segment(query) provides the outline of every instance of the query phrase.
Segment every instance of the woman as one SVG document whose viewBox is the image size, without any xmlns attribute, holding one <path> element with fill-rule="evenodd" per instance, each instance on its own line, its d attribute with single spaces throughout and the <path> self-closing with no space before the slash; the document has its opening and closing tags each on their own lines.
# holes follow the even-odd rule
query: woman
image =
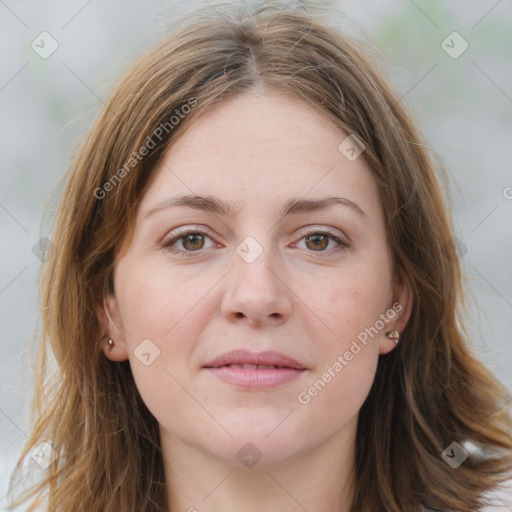
<svg viewBox="0 0 512 512">
<path fill-rule="evenodd" d="M 413 512 L 430 510 L 477 511 L 487 504 L 512 470 L 512 419 L 506 409 L 507 392 L 469 351 L 461 317 L 463 302 L 461 278 L 449 220 L 429 152 L 400 101 L 356 43 L 312 15 L 274 5 L 254 11 L 217 8 L 195 16 L 137 62 L 120 81 L 71 166 L 52 235 L 57 249 L 45 268 L 41 286 L 43 321 L 35 405 L 37 419 L 19 462 L 40 459 L 41 479 L 19 502 L 51 511 L 351 511 Z M 46 375 L 50 350 L 59 366 L 54 374 Z"/>
</svg>

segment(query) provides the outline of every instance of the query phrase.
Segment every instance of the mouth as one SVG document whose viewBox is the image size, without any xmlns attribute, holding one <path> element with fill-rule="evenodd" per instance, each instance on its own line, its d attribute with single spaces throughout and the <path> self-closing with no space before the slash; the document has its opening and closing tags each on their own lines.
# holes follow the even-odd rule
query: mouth
<svg viewBox="0 0 512 512">
<path fill-rule="evenodd" d="M 269 365 L 257 364 L 236 363 L 234 364 L 230 364 L 221 366 L 219 367 L 240 368 L 255 370 L 257 369 L 260 370 L 276 369 L 281 368 L 291 368 L 286 366 Z"/>
<path fill-rule="evenodd" d="M 272 351 L 254 353 L 244 350 L 236 350 L 224 354 L 203 366 L 207 370 L 222 381 L 236 387 L 248 389 L 267 389 L 279 386 L 299 378 L 307 369 L 304 365 L 287 355 Z"/>
</svg>

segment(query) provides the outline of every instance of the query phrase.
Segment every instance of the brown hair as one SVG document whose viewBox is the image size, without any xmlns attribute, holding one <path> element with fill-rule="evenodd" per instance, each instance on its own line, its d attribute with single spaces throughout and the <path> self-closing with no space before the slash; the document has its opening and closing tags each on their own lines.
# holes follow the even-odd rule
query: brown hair
<svg viewBox="0 0 512 512">
<path fill-rule="evenodd" d="M 205 9 L 179 25 L 167 39 L 147 53 L 123 76 L 72 162 L 56 217 L 52 239 L 56 249 L 45 265 L 41 281 L 42 330 L 39 347 L 33 427 L 10 484 L 33 448 L 47 440 L 59 457 L 10 509 L 31 499 L 31 508 L 47 499 L 48 511 L 166 511 L 168 505 L 157 421 L 146 408 L 134 383 L 129 362 L 110 363 L 100 348 L 101 332 L 95 309 L 102 303 L 105 290 L 112 291 L 112 267 L 116 249 L 133 227 L 135 211 L 163 153 L 199 115 L 226 98 L 259 86 L 300 97 L 348 133 L 356 135 L 367 146 L 364 153 L 374 175 L 384 209 L 388 240 L 392 251 L 396 275 L 409 281 L 415 299 L 411 316 L 397 349 L 380 358 L 372 389 L 360 411 L 356 439 L 356 489 L 350 512 L 418 512 L 420 504 L 454 511 L 475 512 L 486 503 L 484 494 L 497 488 L 512 468 L 512 418 L 505 408 L 508 392 L 472 354 L 463 324 L 464 303 L 459 265 L 453 241 L 451 223 L 438 183 L 444 171 L 433 159 L 399 98 L 386 83 L 372 58 L 347 36 L 300 7 L 284 9 L 275 4 L 250 11 L 240 7 Z M 470 456 L 455 470 L 440 455 L 454 441 L 470 450 Z M 171 118 L 178 111 L 187 112 L 175 126 Z M 51 372 L 49 357 L 53 351 L 58 367 Z"/>
</svg>

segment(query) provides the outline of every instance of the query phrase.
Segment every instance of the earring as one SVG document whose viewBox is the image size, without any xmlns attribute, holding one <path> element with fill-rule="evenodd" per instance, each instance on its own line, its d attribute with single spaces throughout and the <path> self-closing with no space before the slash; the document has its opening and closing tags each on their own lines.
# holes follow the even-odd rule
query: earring
<svg viewBox="0 0 512 512">
<path fill-rule="evenodd" d="M 398 344 L 400 336 L 400 334 L 397 330 L 387 331 L 386 335 L 388 338 L 394 340 L 396 344 Z"/>
<path fill-rule="evenodd" d="M 111 339 L 108 340 L 109 349 L 112 349 L 115 344 L 113 340 Z"/>
</svg>

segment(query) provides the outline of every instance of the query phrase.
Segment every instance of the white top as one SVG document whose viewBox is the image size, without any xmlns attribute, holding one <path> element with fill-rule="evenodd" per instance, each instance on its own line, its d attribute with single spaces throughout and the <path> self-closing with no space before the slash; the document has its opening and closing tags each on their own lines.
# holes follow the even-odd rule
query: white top
<svg viewBox="0 0 512 512">
<path fill-rule="evenodd" d="M 502 486 L 501 490 L 494 493 L 489 493 L 489 498 L 496 504 L 493 506 L 488 506 L 481 509 L 481 512 L 512 512 L 512 479 Z M 432 508 L 422 507 L 423 512 L 439 512 L 438 510 L 430 509 Z M 445 512 L 450 512 L 448 511 L 442 511 Z"/>
</svg>

